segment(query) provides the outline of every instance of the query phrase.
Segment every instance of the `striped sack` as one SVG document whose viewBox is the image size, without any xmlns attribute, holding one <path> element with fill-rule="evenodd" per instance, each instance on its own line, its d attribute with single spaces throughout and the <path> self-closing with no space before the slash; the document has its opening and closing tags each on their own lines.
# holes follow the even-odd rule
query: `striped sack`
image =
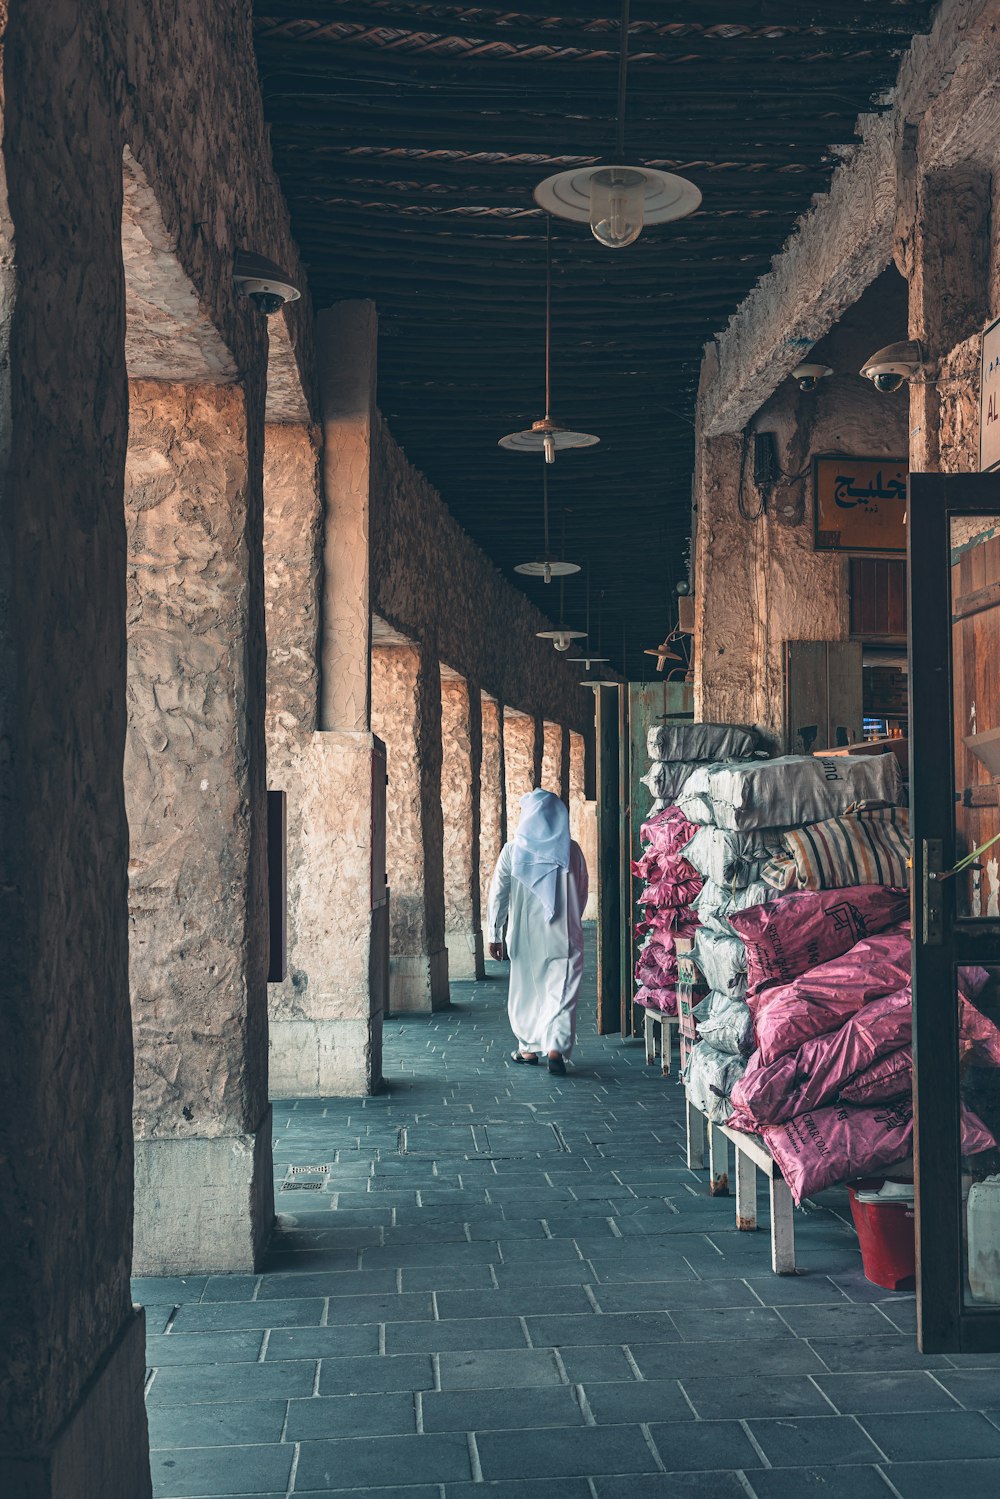
<svg viewBox="0 0 1000 1499">
<path fill-rule="evenodd" d="M 854 812 L 787 831 L 783 835 L 788 854 L 795 860 L 800 889 L 824 889 L 873 884 L 900 887 L 909 886 L 908 861 L 910 854 L 908 810 L 899 806 Z"/>
</svg>

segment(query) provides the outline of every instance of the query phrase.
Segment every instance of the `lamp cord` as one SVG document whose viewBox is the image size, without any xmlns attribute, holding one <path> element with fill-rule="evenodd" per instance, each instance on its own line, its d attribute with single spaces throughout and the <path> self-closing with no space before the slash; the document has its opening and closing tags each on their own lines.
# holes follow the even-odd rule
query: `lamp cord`
<svg viewBox="0 0 1000 1499">
<path fill-rule="evenodd" d="M 545 417 L 547 421 L 551 418 L 550 402 L 551 386 L 551 311 L 552 289 L 551 217 L 547 214 L 546 221 L 546 306 L 545 329 Z"/>
<path fill-rule="evenodd" d="M 549 501 L 548 486 L 548 466 L 543 456 L 543 518 L 544 542 L 543 561 L 548 561 L 550 557 Z"/>
<path fill-rule="evenodd" d="M 616 139 L 616 161 L 620 163 L 625 161 L 625 119 L 628 63 L 628 46 L 630 11 L 630 0 L 622 0 L 620 27 L 620 48 L 618 74 L 617 118 Z"/>
</svg>

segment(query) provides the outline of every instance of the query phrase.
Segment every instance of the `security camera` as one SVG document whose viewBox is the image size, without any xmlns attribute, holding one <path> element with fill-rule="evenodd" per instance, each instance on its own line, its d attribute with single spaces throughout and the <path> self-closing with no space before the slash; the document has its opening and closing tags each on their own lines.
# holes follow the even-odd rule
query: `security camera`
<svg viewBox="0 0 1000 1499">
<path fill-rule="evenodd" d="M 922 346 L 918 341 L 909 340 L 896 342 L 877 351 L 863 366 L 860 373 L 872 382 L 880 393 L 887 394 L 899 391 L 905 382 L 914 380 L 924 371 L 924 356 Z"/>
<path fill-rule="evenodd" d="M 801 391 L 808 392 L 814 391 L 820 379 L 832 376 L 833 368 L 820 363 L 806 362 L 797 366 L 792 372 L 792 376 L 797 382 Z"/>
<path fill-rule="evenodd" d="M 268 315 L 276 313 L 285 303 L 298 300 L 302 293 L 292 282 L 286 272 L 265 257 L 246 251 L 239 251 L 235 259 L 233 280 L 236 286 L 243 294 L 250 298 L 261 311 Z"/>
</svg>

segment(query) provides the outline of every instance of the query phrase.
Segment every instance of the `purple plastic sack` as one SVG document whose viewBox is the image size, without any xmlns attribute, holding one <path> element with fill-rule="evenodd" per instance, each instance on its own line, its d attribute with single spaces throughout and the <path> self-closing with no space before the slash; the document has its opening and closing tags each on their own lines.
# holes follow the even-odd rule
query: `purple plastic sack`
<svg viewBox="0 0 1000 1499">
<path fill-rule="evenodd" d="M 751 1118 L 758 1127 L 784 1122 L 800 1114 L 833 1102 L 852 1078 L 868 1069 L 874 1061 L 906 1045 L 910 1041 L 912 1005 L 908 988 L 867 1005 L 832 1034 L 824 1034 L 769 1062 L 759 1049 L 751 1058 L 745 1074 L 733 1091 L 733 1105 Z"/>
<path fill-rule="evenodd" d="M 908 1098 L 893 1103 L 871 1108 L 840 1104 L 797 1116 L 785 1124 L 766 1128 L 762 1134 L 797 1204 L 805 1197 L 845 1180 L 871 1174 L 910 1155 L 912 1148 L 912 1104 Z M 992 1135 L 971 1111 L 962 1107 L 963 1154 L 972 1156 L 995 1145 Z"/>
<path fill-rule="evenodd" d="M 730 924 L 746 945 L 750 995 L 770 984 L 788 983 L 809 970 L 849 951 L 859 940 L 900 923 L 909 913 L 909 892 L 883 886 L 871 885 L 834 890 L 793 892 L 768 903 L 731 916 Z"/>
<path fill-rule="evenodd" d="M 840 1095 L 841 1102 L 868 1105 L 872 1105 L 909 1094 L 912 1087 L 912 1049 L 907 1045 L 881 1058 L 849 1081 L 842 1089 Z"/>
<path fill-rule="evenodd" d="M 659 989 L 642 986 L 637 991 L 634 996 L 635 1003 L 659 1010 L 670 1015 L 677 1015 L 677 1001 L 676 990 L 672 988 Z"/>
</svg>

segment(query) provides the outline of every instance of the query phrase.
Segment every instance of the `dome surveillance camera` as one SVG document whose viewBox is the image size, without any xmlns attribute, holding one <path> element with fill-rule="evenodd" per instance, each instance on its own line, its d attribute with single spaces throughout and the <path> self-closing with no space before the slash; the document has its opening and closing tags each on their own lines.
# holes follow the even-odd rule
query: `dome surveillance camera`
<svg viewBox="0 0 1000 1499">
<path fill-rule="evenodd" d="M 801 391 L 808 392 L 815 390 L 820 379 L 832 376 L 833 372 L 831 367 L 815 362 L 805 362 L 798 365 L 792 372 L 792 376 L 797 382 Z"/>
<path fill-rule="evenodd" d="M 265 257 L 246 251 L 240 251 L 236 256 L 233 279 L 237 288 L 254 302 L 257 307 L 267 315 L 277 312 L 285 303 L 298 300 L 302 294 L 282 269 Z"/>
<path fill-rule="evenodd" d="M 869 379 L 880 393 L 887 394 L 899 391 L 906 382 L 915 380 L 924 370 L 924 359 L 922 347 L 918 341 L 909 340 L 896 342 L 877 351 L 865 364 L 860 372 L 865 378 Z"/>
</svg>

